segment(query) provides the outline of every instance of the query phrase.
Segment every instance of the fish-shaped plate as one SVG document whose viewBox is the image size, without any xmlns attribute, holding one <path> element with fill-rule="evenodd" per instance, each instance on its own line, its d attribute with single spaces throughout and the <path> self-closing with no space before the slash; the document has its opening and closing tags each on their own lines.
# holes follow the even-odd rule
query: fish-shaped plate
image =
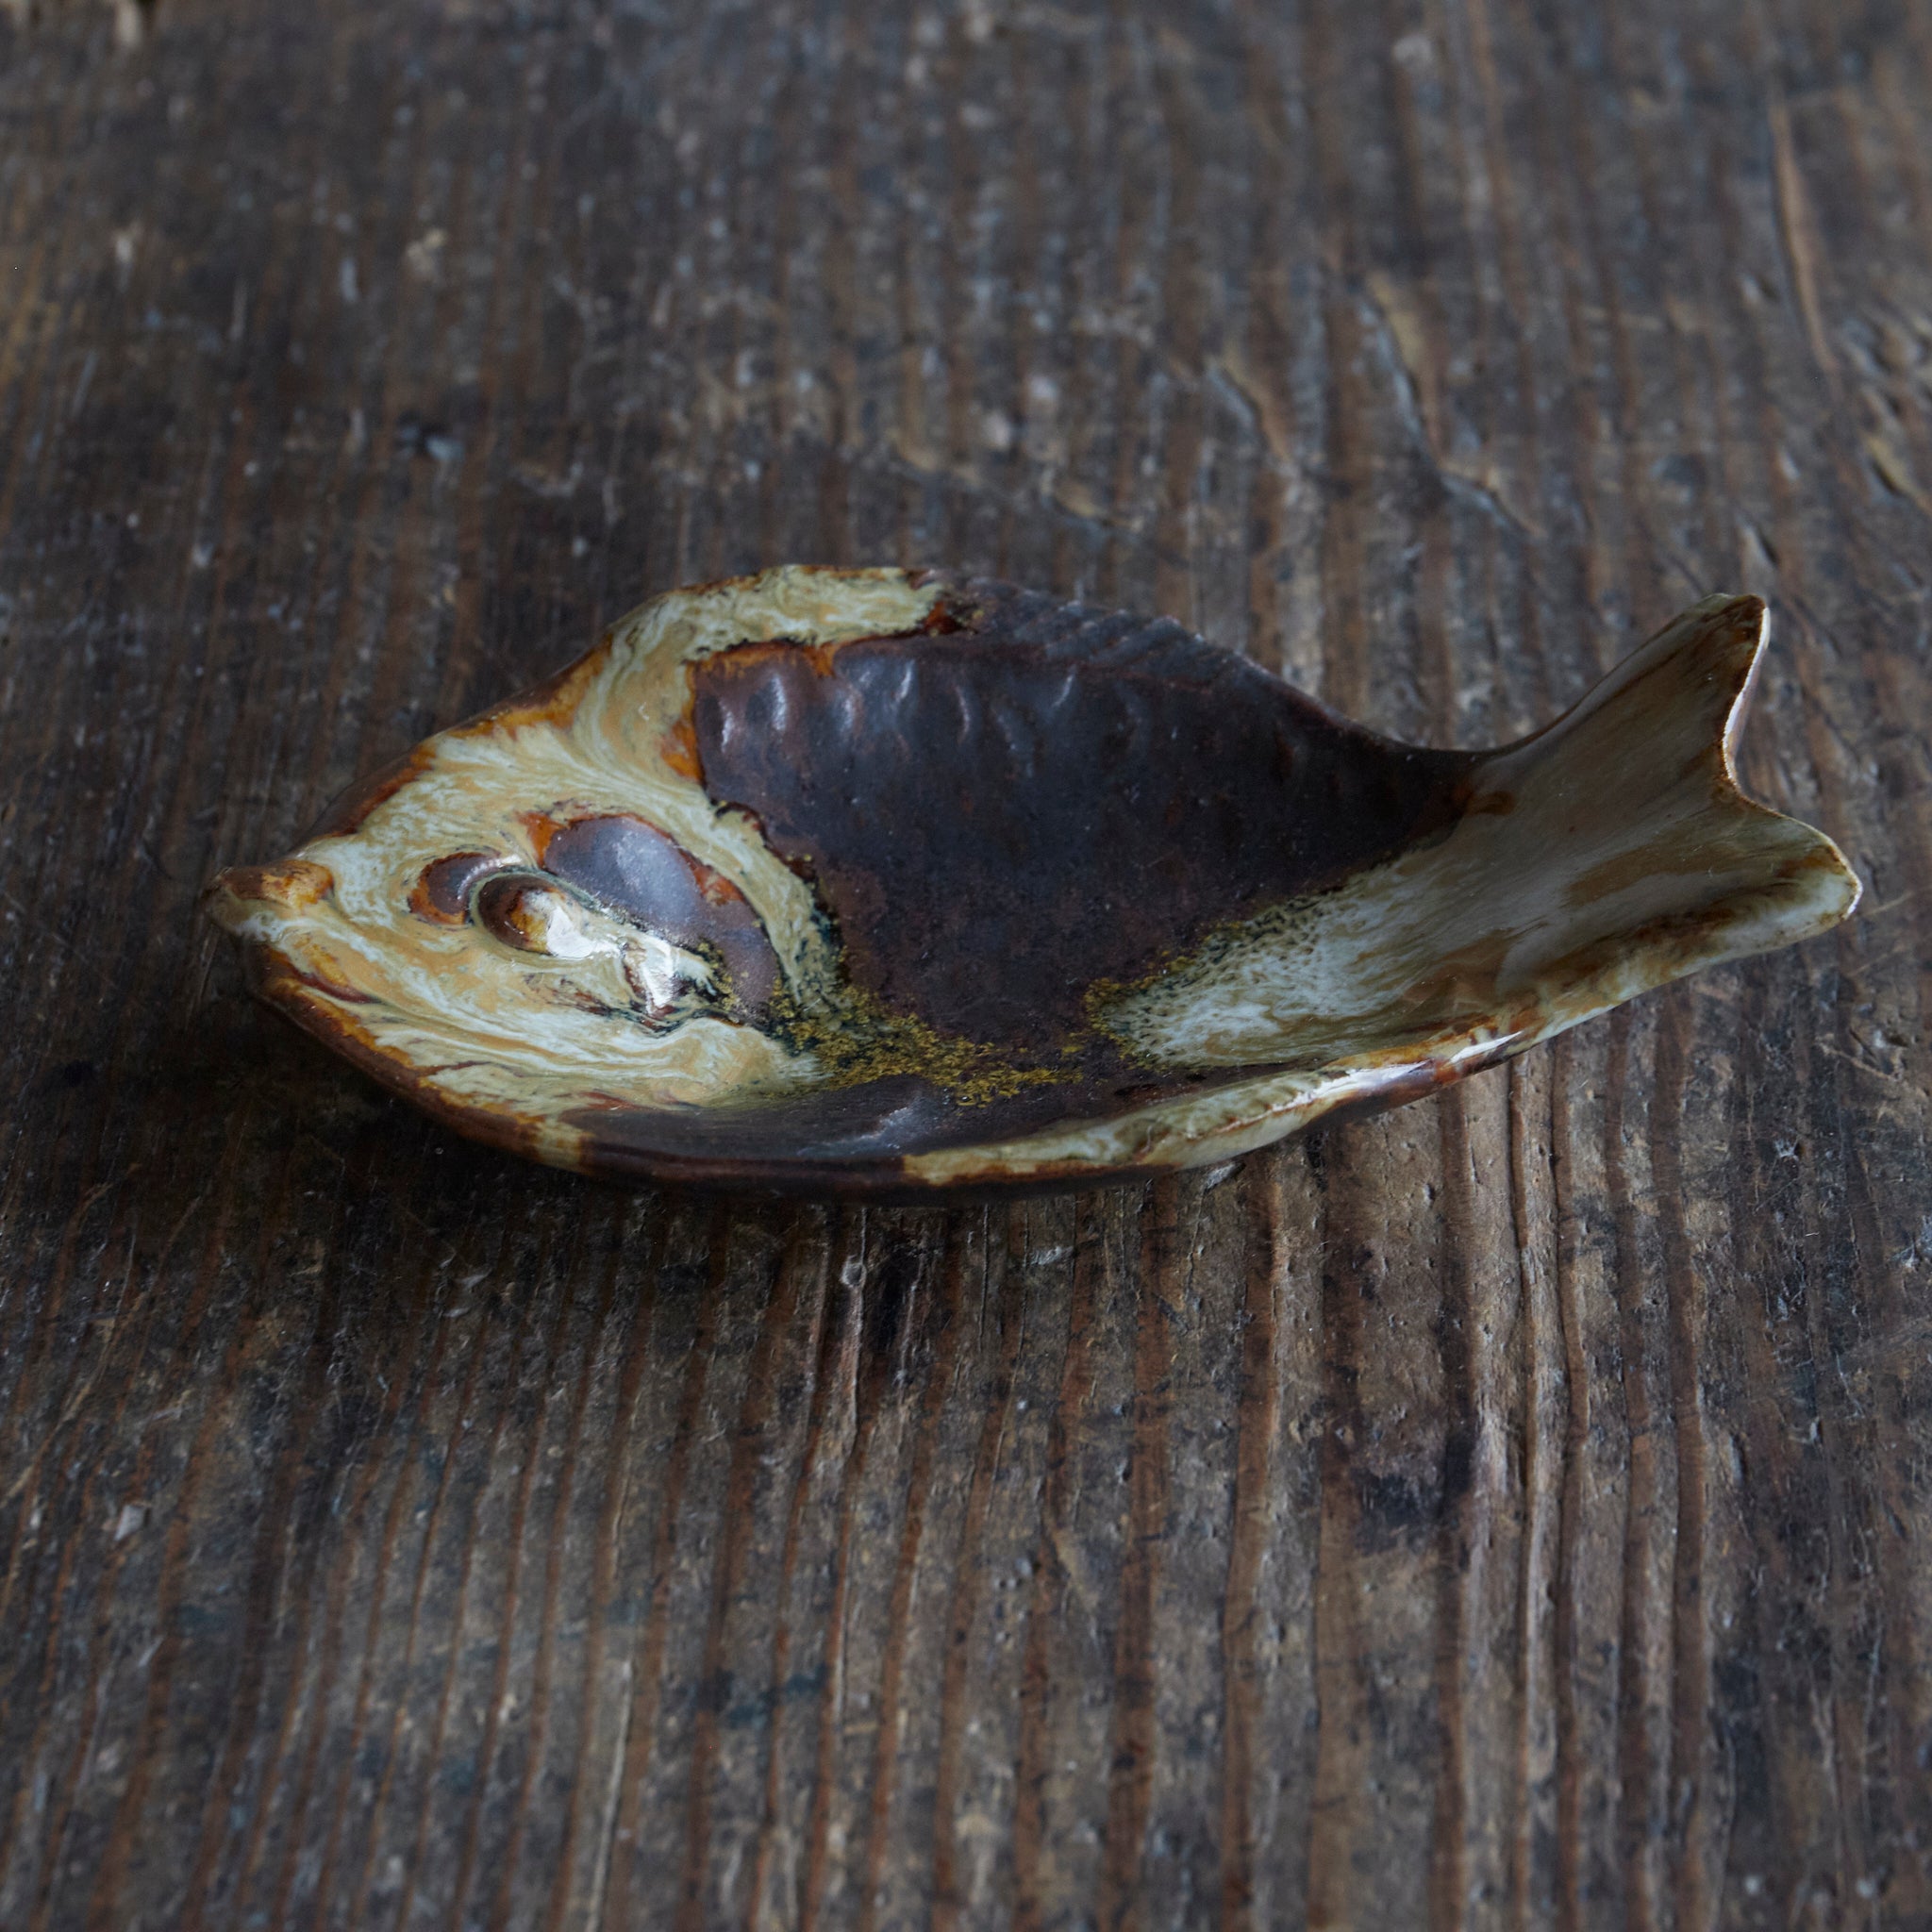
<svg viewBox="0 0 1932 1932">
<path fill-rule="evenodd" d="M 1224 1160 L 1329 1117 L 1412 1100 L 1695 969 L 1817 934 L 1852 909 L 1859 885 L 1831 840 L 1740 794 L 1730 755 L 1765 636 L 1765 606 L 1751 596 L 1708 599 L 1645 642 L 1554 725 L 1495 752 L 1411 748 L 1367 731 L 1185 627 L 943 573 L 785 568 L 659 596 L 552 680 L 425 742 L 338 803 L 291 858 L 220 874 L 206 904 L 242 945 L 256 991 L 370 1074 L 461 1132 L 570 1169 L 696 1184 L 882 1197 L 1082 1183 Z"/>
</svg>

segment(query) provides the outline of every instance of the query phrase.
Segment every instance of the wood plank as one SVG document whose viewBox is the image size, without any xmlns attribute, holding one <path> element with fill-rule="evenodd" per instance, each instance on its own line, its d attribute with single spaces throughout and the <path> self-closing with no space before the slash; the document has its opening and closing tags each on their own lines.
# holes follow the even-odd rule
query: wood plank
<svg viewBox="0 0 1932 1932">
<path fill-rule="evenodd" d="M 1932 490 L 1932 25 L 1918 8 L 1705 0 L 872 6 L 158 3 L 149 13 L 52 0 L 0 12 L 0 1926 L 1154 1925 L 1903 1926 L 1932 1922 L 1931 927 L 1926 538 Z M 1758 795 L 1829 826 L 1869 881 L 1866 909 L 1831 938 L 1679 986 L 1426 1104 L 1157 1187 L 942 1211 L 762 1206 L 601 1189 L 456 1143 L 248 1006 L 193 897 L 216 864 L 279 851 L 352 776 L 576 652 L 603 622 L 670 584 L 787 560 L 945 562 L 1180 615 L 1389 731 L 1473 744 L 1527 730 L 1691 596 L 1732 587 L 1770 598 L 1776 636 L 1743 759 Z"/>
</svg>

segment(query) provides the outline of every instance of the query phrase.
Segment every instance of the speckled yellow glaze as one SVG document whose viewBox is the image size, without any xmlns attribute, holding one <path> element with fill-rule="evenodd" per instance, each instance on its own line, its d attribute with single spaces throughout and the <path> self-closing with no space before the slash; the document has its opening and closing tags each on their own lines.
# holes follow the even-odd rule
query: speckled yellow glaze
<svg viewBox="0 0 1932 1932">
<path fill-rule="evenodd" d="M 621 623 L 585 658 L 541 691 L 437 736 L 279 865 L 225 872 L 208 889 L 208 912 L 243 944 L 258 991 L 291 1016 L 458 1128 L 561 1165 L 733 1184 L 903 1194 L 952 1188 L 1052 1184 L 1218 1160 L 1281 1138 L 1338 1108 L 1395 1103 L 1497 1060 L 1684 973 L 1819 933 L 1851 910 L 1859 887 L 1829 838 L 1744 799 L 1730 752 L 1765 637 L 1757 599 L 1709 599 L 1647 641 L 1564 719 L 1532 739 L 1457 766 L 1453 798 L 1400 847 L 1313 888 L 1208 925 L 1137 978 L 1092 981 L 1083 1026 L 1032 1055 L 943 1029 L 859 988 L 815 867 L 779 854 L 758 815 L 720 794 L 691 741 L 693 666 L 744 645 L 777 642 L 806 653 L 828 678 L 844 645 L 881 638 L 912 654 L 957 586 L 899 572 L 787 569 L 662 596 Z M 777 959 L 778 991 L 755 1013 L 734 1005 L 716 948 L 669 940 L 635 913 L 544 874 L 545 825 L 606 816 L 641 822 L 675 843 L 715 894 L 741 894 Z M 861 1079 L 917 1081 L 926 1111 L 861 1133 L 759 1141 L 760 1114 Z M 438 861 L 474 852 L 534 887 L 508 944 L 466 903 L 446 921 L 424 916 L 418 885 Z M 974 1106 L 1028 1084 L 1048 1089 L 1076 1056 L 1109 1070 L 1105 1105 L 1093 1076 L 975 1137 Z M 679 1157 L 679 1123 L 723 1123 L 745 1148 Z M 853 733 L 892 728 L 856 683 L 846 702 Z M 1359 758 L 1455 757 L 1409 753 L 1359 734 Z M 1083 675 L 1141 675 L 1091 656 L 1067 658 Z M 1014 650 L 984 658 L 994 701 Z"/>
</svg>

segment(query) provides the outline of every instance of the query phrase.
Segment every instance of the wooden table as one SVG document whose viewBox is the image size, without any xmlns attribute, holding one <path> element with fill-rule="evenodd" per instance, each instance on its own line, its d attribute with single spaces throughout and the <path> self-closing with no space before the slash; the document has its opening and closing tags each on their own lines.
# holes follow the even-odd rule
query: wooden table
<svg viewBox="0 0 1932 1932">
<path fill-rule="evenodd" d="M 7 1927 L 1157 1926 L 1924 1927 L 1932 1924 L 1932 9 L 1807 0 L 791 4 L 127 0 L 57 0 L 0 41 L 0 1924 Z M 1836 832 L 1869 883 L 1866 910 L 1835 937 L 1676 987 L 1422 1106 L 1156 1187 L 943 1212 L 748 1205 L 605 1189 L 458 1143 L 248 1004 L 194 897 L 216 863 L 276 854 L 351 777 L 575 653 L 601 624 L 668 585 L 785 559 L 946 561 L 1179 616 L 1394 733 L 1489 744 L 1548 718 L 1674 608 L 1716 587 L 1762 591 L 1777 627 L 1745 763 L 1757 793 Z"/>
</svg>

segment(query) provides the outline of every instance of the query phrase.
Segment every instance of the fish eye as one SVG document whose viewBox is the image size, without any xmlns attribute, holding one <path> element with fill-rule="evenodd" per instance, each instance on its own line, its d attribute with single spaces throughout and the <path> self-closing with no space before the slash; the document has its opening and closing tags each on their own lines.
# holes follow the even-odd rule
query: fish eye
<svg viewBox="0 0 1932 1932">
<path fill-rule="evenodd" d="M 629 929 L 542 873 L 519 870 L 493 874 L 477 882 L 471 895 L 470 918 L 494 940 L 533 963 L 580 966 L 597 973 L 612 969 L 616 977 L 605 983 L 606 996 L 630 1003 L 647 1022 L 664 1024 L 674 1018 L 680 993 L 691 988 L 706 993 L 713 987 L 708 962 L 686 953 L 655 933 Z"/>
<path fill-rule="evenodd" d="M 498 941 L 521 953 L 561 961 L 581 960 L 614 950 L 610 941 L 591 931 L 585 908 L 570 894 L 545 877 L 525 872 L 493 874 L 478 883 L 471 899 L 474 921 Z"/>
</svg>

